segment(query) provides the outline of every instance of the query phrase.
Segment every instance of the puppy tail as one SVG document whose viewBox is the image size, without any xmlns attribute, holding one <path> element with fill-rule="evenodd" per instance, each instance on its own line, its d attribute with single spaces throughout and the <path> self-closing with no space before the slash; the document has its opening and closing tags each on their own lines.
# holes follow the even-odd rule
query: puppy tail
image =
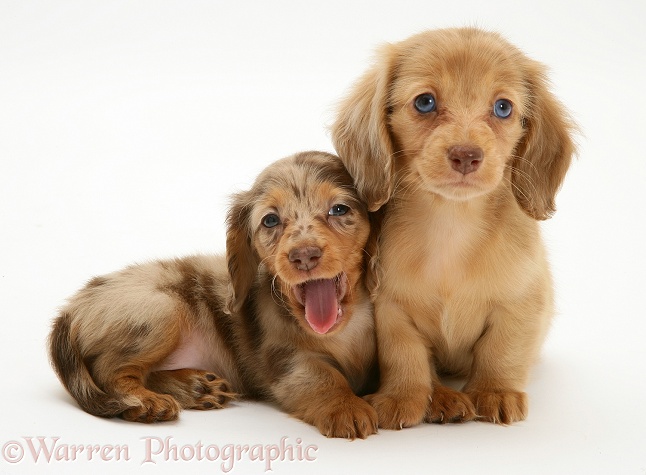
<svg viewBox="0 0 646 475">
<path fill-rule="evenodd" d="M 49 338 L 49 352 L 52 365 L 57 375 L 66 389 L 74 398 L 83 410 L 91 414 L 104 417 L 112 417 L 121 413 L 130 406 L 116 398 L 107 394 L 97 386 L 83 360 L 80 350 L 72 333 L 72 315 L 64 311 L 54 322 Z"/>
</svg>

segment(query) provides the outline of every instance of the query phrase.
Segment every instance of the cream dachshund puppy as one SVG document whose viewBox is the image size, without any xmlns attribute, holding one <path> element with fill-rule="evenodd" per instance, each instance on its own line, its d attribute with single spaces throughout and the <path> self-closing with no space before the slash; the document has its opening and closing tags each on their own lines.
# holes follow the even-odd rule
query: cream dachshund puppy
<svg viewBox="0 0 646 475">
<path fill-rule="evenodd" d="M 310 151 L 274 163 L 259 176 L 251 190 L 235 195 L 228 216 L 226 256 L 196 256 L 132 266 L 92 280 L 70 300 L 54 323 L 49 342 L 51 361 L 63 384 L 85 411 L 102 417 L 120 416 L 129 421 L 151 422 L 176 419 L 181 408 L 212 409 L 223 407 L 235 395 L 272 400 L 290 414 L 312 424 L 329 437 L 363 438 L 377 431 L 377 412 L 356 394 L 375 390 L 376 353 L 372 307 L 363 279 L 370 228 L 367 210 L 358 197 L 348 173 L 336 156 Z"/>
<path fill-rule="evenodd" d="M 374 66 L 361 78 L 344 101 L 332 130 L 335 145 L 369 209 L 383 214 L 373 289 L 381 380 L 378 392 L 368 398 L 378 413 L 380 427 L 396 429 L 426 422 L 457 422 L 476 418 L 506 424 L 525 419 L 528 410 L 525 389 L 531 364 L 537 356 L 553 315 L 552 281 L 537 221 L 549 218 L 555 210 L 554 200 L 575 151 L 571 136 L 574 126 L 563 107 L 549 91 L 544 67 L 530 59 L 498 35 L 472 28 L 428 31 L 382 49 Z M 439 378 L 445 373 L 467 378 L 462 393 L 443 386 Z"/>
</svg>

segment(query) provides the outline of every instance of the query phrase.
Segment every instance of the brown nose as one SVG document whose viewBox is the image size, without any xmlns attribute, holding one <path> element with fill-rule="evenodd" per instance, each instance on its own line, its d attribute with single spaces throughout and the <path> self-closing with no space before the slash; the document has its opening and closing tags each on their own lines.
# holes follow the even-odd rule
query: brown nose
<svg viewBox="0 0 646 475">
<path fill-rule="evenodd" d="M 306 246 L 308 247 L 295 248 L 290 251 L 288 257 L 291 262 L 300 270 L 310 270 L 317 266 L 322 253 L 320 248 L 313 246 Z"/>
<path fill-rule="evenodd" d="M 465 175 L 473 172 L 477 170 L 483 160 L 483 152 L 481 148 L 469 146 L 454 146 L 448 149 L 448 158 L 453 169 Z"/>
</svg>

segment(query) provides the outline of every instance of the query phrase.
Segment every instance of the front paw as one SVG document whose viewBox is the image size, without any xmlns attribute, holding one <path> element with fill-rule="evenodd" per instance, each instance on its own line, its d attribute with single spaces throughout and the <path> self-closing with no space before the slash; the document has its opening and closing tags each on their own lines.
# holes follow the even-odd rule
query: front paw
<svg viewBox="0 0 646 475">
<path fill-rule="evenodd" d="M 445 386 L 435 385 L 433 391 L 425 418 L 425 422 L 438 423 L 454 423 L 470 421 L 476 418 L 476 410 L 468 395 Z"/>
<path fill-rule="evenodd" d="M 419 424 L 423 421 L 429 402 L 429 390 L 419 390 L 396 395 L 380 392 L 364 397 L 376 410 L 378 417 L 380 428 L 397 430 Z"/>
<path fill-rule="evenodd" d="M 527 396 L 525 392 L 511 391 L 473 391 L 468 394 L 476 409 L 478 415 L 478 419 L 489 422 L 507 425 L 515 422 L 524 420 L 527 416 L 528 408 Z"/>
<path fill-rule="evenodd" d="M 307 422 L 309 422 L 320 430 L 323 435 L 330 437 L 353 439 L 358 438 L 364 439 L 370 435 L 375 434 L 378 428 L 377 423 L 377 413 L 369 404 L 355 395 L 334 401 L 329 404 L 329 410 L 321 409 L 314 411 Z"/>
</svg>

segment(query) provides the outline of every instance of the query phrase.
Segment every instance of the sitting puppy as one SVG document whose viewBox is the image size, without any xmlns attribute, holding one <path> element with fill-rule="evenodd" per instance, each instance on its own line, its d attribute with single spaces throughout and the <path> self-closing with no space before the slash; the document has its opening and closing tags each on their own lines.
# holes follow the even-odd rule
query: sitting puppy
<svg viewBox="0 0 646 475">
<path fill-rule="evenodd" d="M 425 32 L 382 49 L 374 67 L 359 81 L 343 103 L 332 131 L 335 145 L 368 208 L 384 214 L 376 261 L 378 287 L 373 289 L 381 382 L 379 391 L 369 399 L 378 412 L 380 428 L 399 428 L 427 421 L 437 422 L 462 421 L 476 418 L 506 424 L 526 418 L 528 400 L 524 391 L 531 365 L 538 353 L 553 314 L 552 283 L 537 221 L 548 218 L 554 211 L 554 199 L 575 151 L 571 136 L 574 127 L 564 109 L 549 91 L 543 67 L 496 34 L 467 28 Z M 468 378 L 462 393 L 441 385 L 439 375 L 448 373 Z"/>
<path fill-rule="evenodd" d="M 352 180 L 336 156 L 311 151 L 286 158 L 268 167 L 258 178 L 251 190 L 235 195 L 228 217 L 226 258 L 218 256 L 197 256 L 133 266 L 92 280 L 68 302 L 55 321 L 49 342 L 52 364 L 65 387 L 87 413 L 108 417 L 119 415 L 130 421 L 150 422 L 176 419 L 181 408 L 210 409 L 223 407 L 235 394 L 274 401 L 290 414 L 316 426 L 327 437 L 363 438 L 376 432 L 377 420 L 375 409 L 354 394 L 370 390 L 376 353 L 371 304 L 363 282 L 363 268 L 370 231 L 366 208 L 357 197 Z"/>
</svg>

